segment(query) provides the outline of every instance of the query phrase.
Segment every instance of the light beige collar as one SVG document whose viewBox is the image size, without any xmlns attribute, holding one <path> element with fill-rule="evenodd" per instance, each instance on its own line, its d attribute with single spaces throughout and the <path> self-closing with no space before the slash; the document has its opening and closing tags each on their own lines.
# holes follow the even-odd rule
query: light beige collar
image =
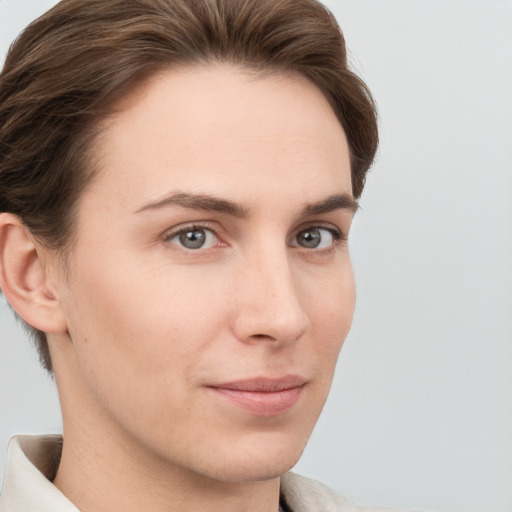
<svg viewBox="0 0 512 512">
<path fill-rule="evenodd" d="M 46 436 L 17 436 L 11 439 L 8 452 L 8 458 L 3 489 L 0 499 L 0 512 L 79 512 L 79 509 L 72 504 L 51 482 L 46 476 L 51 469 L 51 462 L 55 457 L 55 452 L 60 444 L 61 437 L 54 435 Z"/>
</svg>

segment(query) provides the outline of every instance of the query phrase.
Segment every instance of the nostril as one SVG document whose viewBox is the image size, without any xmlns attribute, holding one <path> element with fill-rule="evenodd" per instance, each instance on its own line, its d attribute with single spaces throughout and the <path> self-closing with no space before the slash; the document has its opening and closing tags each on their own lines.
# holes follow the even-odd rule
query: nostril
<svg viewBox="0 0 512 512">
<path fill-rule="evenodd" d="M 277 339 L 269 335 L 261 334 L 256 334 L 252 336 L 252 337 L 259 340 L 270 340 L 274 341 Z"/>
</svg>

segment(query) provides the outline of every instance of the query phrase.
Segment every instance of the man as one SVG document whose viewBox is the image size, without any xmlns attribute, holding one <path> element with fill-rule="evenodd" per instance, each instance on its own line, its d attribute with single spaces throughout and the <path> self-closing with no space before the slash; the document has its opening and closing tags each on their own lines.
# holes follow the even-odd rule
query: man
<svg viewBox="0 0 512 512">
<path fill-rule="evenodd" d="M 365 85 L 347 69 L 343 37 L 330 13 L 313 0 L 220 1 L 152 0 L 65 0 L 28 28 L 10 51 L 0 82 L 0 286 L 10 304 L 31 329 L 46 368 L 55 373 L 63 415 L 63 440 L 46 437 L 13 440 L 0 510 L 189 510 L 255 511 L 360 510 L 318 483 L 287 473 L 300 456 L 328 394 L 337 356 L 351 324 L 354 302 L 354 285 L 346 239 L 377 145 L 375 109 Z"/>
</svg>

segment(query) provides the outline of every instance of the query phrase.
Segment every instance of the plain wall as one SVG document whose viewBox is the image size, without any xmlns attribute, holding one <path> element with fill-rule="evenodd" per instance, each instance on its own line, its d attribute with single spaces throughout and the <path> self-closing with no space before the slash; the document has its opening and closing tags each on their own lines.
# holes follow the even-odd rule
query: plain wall
<svg viewBox="0 0 512 512">
<path fill-rule="evenodd" d="M 353 327 L 343 349 L 331 396 L 297 470 L 320 480 L 353 500 L 402 508 L 460 512 L 508 512 L 512 511 L 512 21 L 512 3 L 508 0 L 331 0 L 326 3 L 333 9 L 345 33 L 353 65 L 367 82 L 380 108 L 382 144 L 350 236 L 359 297 Z M 8 438 L 15 433 L 44 433 L 61 429 L 55 386 L 38 367 L 37 357 L 0 297 L 0 479 L 3 472 Z M 0 0 L 0 62 L 9 44 L 25 24 L 56 2 L 48 0 Z"/>
</svg>

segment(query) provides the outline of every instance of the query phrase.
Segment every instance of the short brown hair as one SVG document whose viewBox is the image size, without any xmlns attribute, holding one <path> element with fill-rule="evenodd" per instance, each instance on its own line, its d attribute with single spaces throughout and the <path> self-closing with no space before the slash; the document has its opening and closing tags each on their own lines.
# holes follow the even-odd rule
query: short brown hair
<svg viewBox="0 0 512 512">
<path fill-rule="evenodd" d="M 242 68 L 264 72 L 295 72 L 309 79 L 324 94 L 344 129 L 350 150 L 353 193 L 356 198 L 362 194 L 366 174 L 373 161 L 378 142 L 378 136 L 375 105 L 365 84 L 348 69 L 344 38 L 333 15 L 317 0 L 64 0 L 25 29 L 11 47 L 0 77 L 0 212 L 9 212 L 19 216 L 31 232 L 47 247 L 61 251 L 70 245 L 76 203 L 83 189 L 94 176 L 88 152 L 95 137 L 98 122 L 109 113 L 109 108 L 130 88 L 160 70 L 182 64 L 200 64 L 216 61 L 231 63 Z M 27 326 L 37 345 L 43 366 L 52 373 L 52 366 L 45 333 Z"/>
</svg>

